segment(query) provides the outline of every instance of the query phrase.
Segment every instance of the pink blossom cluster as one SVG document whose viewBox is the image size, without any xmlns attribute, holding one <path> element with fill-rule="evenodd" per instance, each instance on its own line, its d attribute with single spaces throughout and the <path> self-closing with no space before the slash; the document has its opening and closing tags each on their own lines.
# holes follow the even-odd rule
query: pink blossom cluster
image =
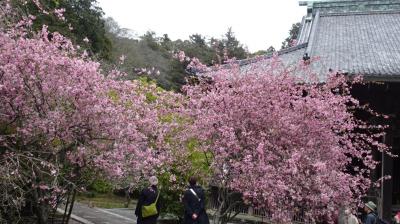
<svg viewBox="0 0 400 224">
<path fill-rule="evenodd" d="M 184 51 L 178 51 L 178 52 L 174 54 L 174 58 L 175 58 L 181 62 L 185 62 L 183 61 L 190 59 L 187 57 L 186 56 Z"/>
<path fill-rule="evenodd" d="M 134 68 L 133 71 L 139 75 L 147 75 L 152 76 L 156 75 L 156 76 L 160 75 L 160 71 L 154 67 L 150 68 Z"/>
<path fill-rule="evenodd" d="M 65 9 L 63 8 L 59 9 L 55 9 L 54 12 L 54 13 L 57 17 L 59 19 L 62 21 L 66 21 L 65 16 L 64 18 Z"/>
<path fill-rule="evenodd" d="M 190 100 L 189 111 L 194 121 L 192 126 L 186 133 L 202 142 L 202 148 L 213 155 L 214 178 L 234 190 L 241 192 L 245 200 L 255 206 L 266 209 L 274 220 L 281 222 L 290 222 L 295 212 L 303 212 L 308 220 L 313 222 L 326 221 L 332 222 L 339 207 L 344 204 L 356 203 L 371 186 L 370 173 L 376 164 L 372 157 L 372 150 L 386 151 L 387 147 L 379 141 L 383 134 L 384 127 L 373 127 L 357 119 L 351 110 L 360 106 L 358 101 L 351 96 L 349 92 L 351 85 L 344 76 L 332 76 L 323 85 L 319 82 L 310 82 L 312 73 L 306 66 L 300 64 L 290 68 L 283 66 L 277 57 L 268 62 L 270 66 L 249 68 L 245 74 L 237 64 L 210 72 L 205 80 L 200 79 L 200 85 L 186 86 L 185 90 Z"/>
<path fill-rule="evenodd" d="M 187 67 L 187 69 L 196 72 L 206 72 L 210 70 L 211 69 L 206 66 L 208 65 L 203 64 L 199 59 L 195 57 L 191 58 L 187 56 L 186 56 L 184 51 L 178 51 L 178 52 L 173 54 L 173 57 L 178 60 L 182 63 L 185 63 Z"/>
</svg>

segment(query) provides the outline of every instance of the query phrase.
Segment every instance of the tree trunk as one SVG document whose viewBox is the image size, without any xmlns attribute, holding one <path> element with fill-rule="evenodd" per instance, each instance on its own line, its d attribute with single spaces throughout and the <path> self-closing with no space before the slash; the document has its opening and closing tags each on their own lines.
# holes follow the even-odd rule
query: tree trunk
<svg viewBox="0 0 400 224">
<path fill-rule="evenodd" d="M 45 204 L 40 202 L 39 199 L 40 198 L 39 194 L 38 189 L 34 189 L 32 192 L 32 196 L 34 204 L 34 208 L 37 219 L 37 223 L 40 224 L 47 224 L 48 222 L 48 217 L 49 213 L 48 209 L 48 205 Z"/>
<path fill-rule="evenodd" d="M 75 200 L 75 197 L 77 192 L 75 188 L 73 189 L 73 193 L 69 210 L 66 221 L 67 224 L 69 223 L 70 216 L 71 216 Z"/>
<path fill-rule="evenodd" d="M 239 212 L 234 211 L 235 207 L 239 205 L 243 205 L 243 200 L 242 202 L 241 195 L 236 195 L 239 193 L 232 192 L 228 190 L 228 189 L 224 187 L 220 187 L 217 194 L 218 196 L 218 202 L 219 204 L 217 209 L 213 217 L 213 222 L 216 224 L 225 224 L 233 220 L 239 213 Z"/>
<path fill-rule="evenodd" d="M 223 216 L 224 210 L 226 206 L 227 200 L 224 188 L 218 187 L 217 191 L 218 203 L 218 207 L 215 213 L 214 212 L 213 221 L 216 224 L 223 224 Z"/>
<path fill-rule="evenodd" d="M 131 200 L 130 193 L 130 187 L 129 187 L 125 189 L 125 194 L 126 202 L 125 207 L 128 208 Z"/>
<path fill-rule="evenodd" d="M 65 221 L 67 217 L 66 217 L 67 215 L 68 207 L 70 203 L 70 198 L 71 192 L 69 189 L 66 199 L 67 199 L 64 210 L 62 221 L 62 223 L 65 223 Z"/>
</svg>

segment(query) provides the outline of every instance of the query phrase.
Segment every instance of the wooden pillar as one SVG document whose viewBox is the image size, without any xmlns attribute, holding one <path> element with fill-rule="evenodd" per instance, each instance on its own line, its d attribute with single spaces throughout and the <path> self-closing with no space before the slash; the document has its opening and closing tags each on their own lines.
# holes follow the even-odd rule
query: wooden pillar
<svg viewBox="0 0 400 224">
<path fill-rule="evenodd" d="M 382 201 L 381 206 L 381 217 L 386 220 L 391 220 L 392 212 L 392 200 L 393 184 L 393 180 L 391 179 L 387 179 L 389 180 L 384 180 L 382 185 L 381 186 L 381 197 Z M 382 153 L 382 176 L 386 176 L 388 175 L 392 176 L 393 172 L 393 158 L 384 153 Z M 386 136 L 385 141 L 387 145 L 391 146 L 393 141 L 393 137 L 391 133 L 389 132 Z"/>
</svg>

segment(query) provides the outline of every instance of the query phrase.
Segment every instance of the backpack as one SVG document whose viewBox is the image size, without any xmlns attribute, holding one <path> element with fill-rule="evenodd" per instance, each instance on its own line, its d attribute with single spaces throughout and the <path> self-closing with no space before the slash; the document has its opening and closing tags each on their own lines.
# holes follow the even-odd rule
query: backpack
<svg viewBox="0 0 400 224">
<path fill-rule="evenodd" d="M 159 197 L 160 192 L 158 192 L 157 197 L 155 201 L 156 202 L 151 203 L 151 204 L 146 206 L 142 206 L 142 217 L 144 218 L 152 216 L 159 214 L 158 213 L 156 205 Z"/>
</svg>

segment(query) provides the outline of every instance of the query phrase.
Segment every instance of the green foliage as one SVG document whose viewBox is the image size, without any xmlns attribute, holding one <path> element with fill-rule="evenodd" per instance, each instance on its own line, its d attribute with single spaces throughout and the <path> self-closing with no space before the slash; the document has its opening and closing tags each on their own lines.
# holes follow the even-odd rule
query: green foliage
<svg viewBox="0 0 400 224">
<path fill-rule="evenodd" d="M 93 191 L 88 191 L 84 192 L 78 194 L 82 197 L 89 198 L 95 198 L 97 194 Z"/>
<path fill-rule="evenodd" d="M 118 101 L 120 98 L 117 91 L 113 90 L 112 90 L 108 92 L 108 97 L 114 102 L 118 102 Z"/>
<path fill-rule="evenodd" d="M 39 2 L 44 10 L 51 12 L 57 9 L 65 8 L 64 16 L 66 20 L 64 21 L 57 18 L 51 13 L 46 15 L 46 14 L 41 13 L 37 6 L 32 1 L 28 1 L 28 4 L 23 5 L 18 1 L 14 1 L 14 4 L 18 4 L 18 7 L 25 11 L 26 15 L 32 15 L 36 16 L 33 25 L 33 30 L 40 30 L 43 25 L 47 25 L 50 31 L 56 31 L 69 38 L 75 43 L 89 50 L 89 53 L 95 54 L 101 59 L 110 59 L 112 46 L 109 38 L 107 38 L 104 26 L 104 22 L 102 18 L 104 14 L 101 8 L 97 6 L 97 0 L 40 0 Z M 86 38 L 90 39 L 88 44 L 83 41 Z M 69 30 L 71 26 L 73 29 Z"/>
<path fill-rule="evenodd" d="M 174 119 L 174 114 L 167 114 L 169 115 L 165 115 L 159 118 L 162 123 L 171 123 Z"/>
<path fill-rule="evenodd" d="M 149 92 L 145 94 L 146 98 L 146 100 L 148 103 L 152 103 L 156 101 L 157 100 L 157 96 L 150 92 Z"/>
<path fill-rule="evenodd" d="M 200 143 L 197 139 L 189 139 L 186 144 L 186 147 L 190 153 L 189 156 L 188 160 L 191 162 L 192 168 L 194 172 L 189 175 L 195 175 L 200 172 L 201 173 L 209 174 L 210 170 L 209 169 L 210 164 L 210 160 L 212 157 L 211 153 L 198 150 Z"/>
<path fill-rule="evenodd" d="M 225 38 L 222 40 L 224 44 L 224 46 L 227 52 L 229 58 L 233 58 L 234 57 L 237 59 L 245 59 L 248 55 L 247 51 L 244 48 L 237 39 L 234 34 L 231 27 L 230 27 L 225 35 Z"/>
<path fill-rule="evenodd" d="M 158 176 L 162 194 L 161 195 L 163 206 L 162 214 L 166 214 L 173 215 L 176 219 L 180 218 L 183 213 L 183 206 L 181 200 L 182 197 L 187 185 L 189 177 L 195 175 L 199 177 L 203 180 L 207 180 L 211 176 L 210 165 L 211 155 L 203 152 L 200 148 L 200 143 L 196 138 L 189 139 L 182 143 L 178 136 L 180 132 L 178 130 L 191 122 L 191 120 L 179 114 L 175 114 L 171 113 L 160 118 L 161 122 L 176 122 L 178 125 L 177 130 L 169 133 L 167 142 L 177 150 L 172 150 L 174 160 L 172 164 L 167 165 L 164 170 L 159 172 Z"/>
<path fill-rule="evenodd" d="M 175 62 L 170 52 L 170 41 L 167 35 L 162 38 L 157 38 L 153 32 L 148 32 L 139 39 L 135 39 L 130 35 L 130 31 L 125 29 L 119 28 L 117 23 L 111 18 L 106 18 L 106 25 L 107 35 L 112 42 L 113 48 L 111 55 L 112 59 L 109 66 L 102 67 L 105 69 L 113 69 L 115 64 L 121 64 L 117 68 L 127 74 L 127 79 L 139 79 L 154 80 L 158 85 L 167 90 L 175 90 L 179 91 L 184 81 L 185 76 L 186 76 L 183 65 Z M 141 68 L 153 68 L 161 73 L 159 75 L 149 74 L 143 74 L 139 75 L 135 70 Z M 120 56 L 125 54 L 126 58 L 123 64 L 120 63 Z"/>
<path fill-rule="evenodd" d="M 108 181 L 104 179 L 96 179 L 88 188 L 88 189 L 93 190 L 98 193 L 108 193 L 112 192 L 113 188 L 113 185 Z"/>
<path fill-rule="evenodd" d="M 184 214 L 184 210 L 182 202 L 182 197 L 183 191 L 177 190 L 170 187 L 169 178 L 166 174 L 165 176 L 161 176 L 159 179 L 160 182 L 162 187 L 160 197 L 160 202 L 162 202 L 162 207 L 161 214 L 163 215 L 167 215 L 165 214 L 171 215 L 176 219 L 182 218 L 182 214 Z"/>
<path fill-rule="evenodd" d="M 289 31 L 289 35 L 282 43 L 281 49 L 283 49 L 287 48 L 291 46 L 292 42 L 296 40 L 300 31 L 301 23 L 294 23 Z"/>
<path fill-rule="evenodd" d="M 263 55 L 271 55 L 276 52 L 275 48 L 272 46 L 271 46 L 266 50 L 260 50 L 252 54 L 251 53 L 251 57 L 253 57 Z"/>
<path fill-rule="evenodd" d="M 218 62 L 219 53 L 214 49 L 213 48 L 210 42 L 207 42 L 206 38 L 200 34 L 194 34 L 189 36 L 189 40 L 180 41 L 182 40 L 180 40 L 174 41 L 175 47 L 175 49 L 183 50 L 187 56 L 191 57 L 195 57 L 197 58 L 205 64 L 210 65 L 214 64 Z"/>
<path fill-rule="evenodd" d="M 91 205 L 95 207 L 102 208 L 126 208 L 126 198 L 121 196 L 118 196 L 112 193 L 101 194 L 99 193 L 90 192 L 88 193 L 79 193 L 77 196 L 77 201 L 83 204 Z M 130 203 L 129 207 L 132 208 L 134 207 L 134 203 Z"/>
<path fill-rule="evenodd" d="M 8 135 L 15 134 L 17 130 L 17 127 L 16 129 L 15 125 L 4 123 L 0 123 L 0 134 L 4 135 Z"/>
<path fill-rule="evenodd" d="M 213 38 L 207 39 L 200 34 L 196 34 L 190 35 L 188 40 L 179 40 L 172 41 L 166 33 L 159 38 L 154 32 L 150 31 L 136 39 L 132 31 L 119 27 L 116 21 L 108 17 L 105 21 L 105 27 L 107 32 L 107 36 L 112 42 L 111 64 L 119 64 L 121 54 L 126 56 L 125 62 L 117 67 L 128 74 L 127 79 L 137 79 L 143 77 L 153 80 L 161 87 L 166 90 L 180 91 L 182 86 L 186 83 L 186 79 L 188 75 L 185 70 L 187 63 L 182 63 L 173 58 L 172 52 L 183 50 L 188 57 L 196 57 L 203 63 L 209 66 L 223 63 L 224 52 L 227 52 L 229 57 L 235 57 L 238 59 L 248 58 L 248 53 L 236 38 L 233 32 L 230 28 L 224 38 L 220 39 Z M 142 68 L 154 68 L 160 72 L 160 75 L 148 74 L 139 74 L 134 70 Z"/>
<path fill-rule="evenodd" d="M 273 46 L 270 46 L 266 51 L 267 54 L 272 54 L 277 51 L 275 49 Z"/>
<path fill-rule="evenodd" d="M 164 189 L 163 196 L 163 202 L 166 204 L 164 212 L 166 213 L 173 214 L 178 217 L 183 213 L 183 206 L 181 201 L 183 194 L 186 189 L 186 184 L 191 176 L 195 175 L 201 178 L 200 182 L 205 181 L 205 177 L 206 178 L 210 176 L 210 172 L 208 163 L 204 153 L 196 151 L 194 151 L 181 162 L 189 163 L 190 169 L 185 172 L 180 172 L 178 167 L 183 164 L 175 164 L 175 168 L 172 168 L 168 173 L 164 173 L 161 177 L 161 183 Z M 177 180 L 171 181 L 172 177 L 172 176 Z"/>
</svg>

